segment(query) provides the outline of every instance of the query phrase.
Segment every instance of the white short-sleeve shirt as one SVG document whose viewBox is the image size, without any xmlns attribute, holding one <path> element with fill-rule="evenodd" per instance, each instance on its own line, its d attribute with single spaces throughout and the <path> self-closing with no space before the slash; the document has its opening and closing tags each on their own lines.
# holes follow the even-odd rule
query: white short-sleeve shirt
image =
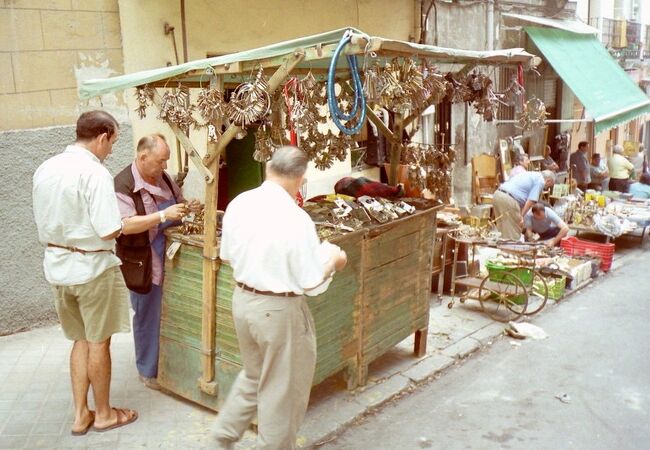
<svg viewBox="0 0 650 450">
<path fill-rule="evenodd" d="M 33 178 L 33 208 L 40 241 L 43 245 L 52 244 L 89 250 L 114 250 L 115 240 L 104 241 L 100 237 L 109 235 L 120 229 L 120 215 L 115 195 L 113 178 L 96 156 L 86 149 L 77 145 L 69 145 L 64 152 L 45 161 L 36 171 Z M 120 261 L 112 252 L 100 252 L 83 254 L 53 247 L 46 247 L 44 258 L 44 270 L 47 281 L 55 285 L 74 285 L 89 282 L 111 267 L 121 265 Z"/>
<path fill-rule="evenodd" d="M 323 250 L 313 222 L 307 213 L 300 208 L 286 191 L 276 183 L 266 180 L 260 187 L 245 192 L 236 197 L 227 207 L 223 220 L 223 230 L 220 247 L 220 259 L 230 262 L 235 280 L 259 290 L 279 293 L 288 292 L 303 294 L 305 290 L 316 287 L 323 281 L 327 259 L 323 257 Z"/>
</svg>

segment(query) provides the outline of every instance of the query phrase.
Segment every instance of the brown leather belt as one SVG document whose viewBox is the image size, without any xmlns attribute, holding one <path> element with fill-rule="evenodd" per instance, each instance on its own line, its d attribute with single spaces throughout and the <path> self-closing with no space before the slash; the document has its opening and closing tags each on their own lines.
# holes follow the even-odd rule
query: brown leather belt
<svg viewBox="0 0 650 450">
<path fill-rule="evenodd" d="M 237 286 L 244 290 L 261 295 L 269 296 L 284 297 L 299 297 L 300 295 L 293 292 L 278 293 L 270 291 L 262 291 L 251 287 L 243 283 L 236 282 Z"/>
<path fill-rule="evenodd" d="M 83 254 L 91 253 L 108 252 L 113 253 L 113 250 L 104 249 L 96 250 L 86 250 L 75 247 L 63 246 L 55 244 L 49 243 L 48 242 L 47 247 L 50 247 L 59 248 L 67 250 L 71 252 L 75 252 Z"/>
</svg>

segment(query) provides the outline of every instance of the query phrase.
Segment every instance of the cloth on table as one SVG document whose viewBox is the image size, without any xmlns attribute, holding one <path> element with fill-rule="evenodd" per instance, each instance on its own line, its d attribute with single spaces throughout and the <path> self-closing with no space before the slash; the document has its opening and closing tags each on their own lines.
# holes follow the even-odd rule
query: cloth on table
<svg viewBox="0 0 650 450">
<path fill-rule="evenodd" d="M 337 182 L 334 187 L 336 193 L 339 194 L 348 195 L 356 198 L 366 195 L 372 197 L 380 197 L 385 198 L 404 196 L 404 190 L 401 185 L 395 186 L 391 186 L 387 184 L 374 181 L 364 177 L 344 177 Z"/>
</svg>

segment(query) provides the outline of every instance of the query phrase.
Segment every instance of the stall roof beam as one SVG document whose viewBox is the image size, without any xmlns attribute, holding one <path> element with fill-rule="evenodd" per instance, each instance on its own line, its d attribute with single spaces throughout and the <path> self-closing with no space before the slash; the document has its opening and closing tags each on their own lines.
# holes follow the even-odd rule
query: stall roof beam
<svg viewBox="0 0 650 450">
<path fill-rule="evenodd" d="M 430 59 L 440 63 L 489 65 L 520 64 L 528 66 L 537 64 L 538 58 L 520 48 L 489 51 L 476 51 L 452 49 L 368 36 L 355 28 L 345 28 L 231 54 L 197 60 L 174 66 L 148 70 L 105 79 L 86 80 L 79 85 L 79 97 L 84 99 L 147 84 L 173 82 L 181 82 L 186 79 L 196 82 L 215 74 L 224 75 L 249 72 L 256 67 L 277 67 L 281 65 L 283 58 L 297 51 L 304 51 L 305 55 L 302 68 L 310 69 L 329 61 L 340 39 L 349 31 L 353 34 L 352 44 L 346 46 L 345 53 L 358 55 L 375 54 L 380 58 L 403 57 L 417 57 Z M 341 59 L 340 67 L 346 67 L 345 59 Z"/>
<path fill-rule="evenodd" d="M 526 27 L 525 30 L 533 42 L 546 58 L 553 68 L 579 99 L 595 122 L 594 132 L 596 134 L 631 120 L 650 111 L 650 99 L 634 82 L 611 56 L 596 36 L 569 32 L 564 30 L 550 28 Z"/>
</svg>

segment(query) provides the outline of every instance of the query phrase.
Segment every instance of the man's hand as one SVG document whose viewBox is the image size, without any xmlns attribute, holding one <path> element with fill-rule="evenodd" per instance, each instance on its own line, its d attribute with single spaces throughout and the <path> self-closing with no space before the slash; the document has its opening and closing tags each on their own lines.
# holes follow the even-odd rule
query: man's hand
<svg viewBox="0 0 650 450">
<path fill-rule="evenodd" d="M 547 241 L 546 240 L 545 245 L 550 248 L 554 248 L 556 244 L 555 241 L 555 239 L 551 239 Z"/>
<path fill-rule="evenodd" d="M 202 206 L 201 202 L 197 199 L 189 199 L 186 205 L 187 209 L 192 212 L 197 213 L 201 210 Z"/>
<path fill-rule="evenodd" d="M 339 250 L 339 254 L 337 256 L 335 264 L 335 269 L 336 271 L 340 271 L 346 266 L 347 262 L 347 255 L 345 251 L 341 250 Z"/>
<path fill-rule="evenodd" d="M 183 203 L 180 203 L 170 206 L 163 211 L 165 215 L 168 220 L 177 221 L 181 219 L 187 212 L 187 206 Z"/>
</svg>

